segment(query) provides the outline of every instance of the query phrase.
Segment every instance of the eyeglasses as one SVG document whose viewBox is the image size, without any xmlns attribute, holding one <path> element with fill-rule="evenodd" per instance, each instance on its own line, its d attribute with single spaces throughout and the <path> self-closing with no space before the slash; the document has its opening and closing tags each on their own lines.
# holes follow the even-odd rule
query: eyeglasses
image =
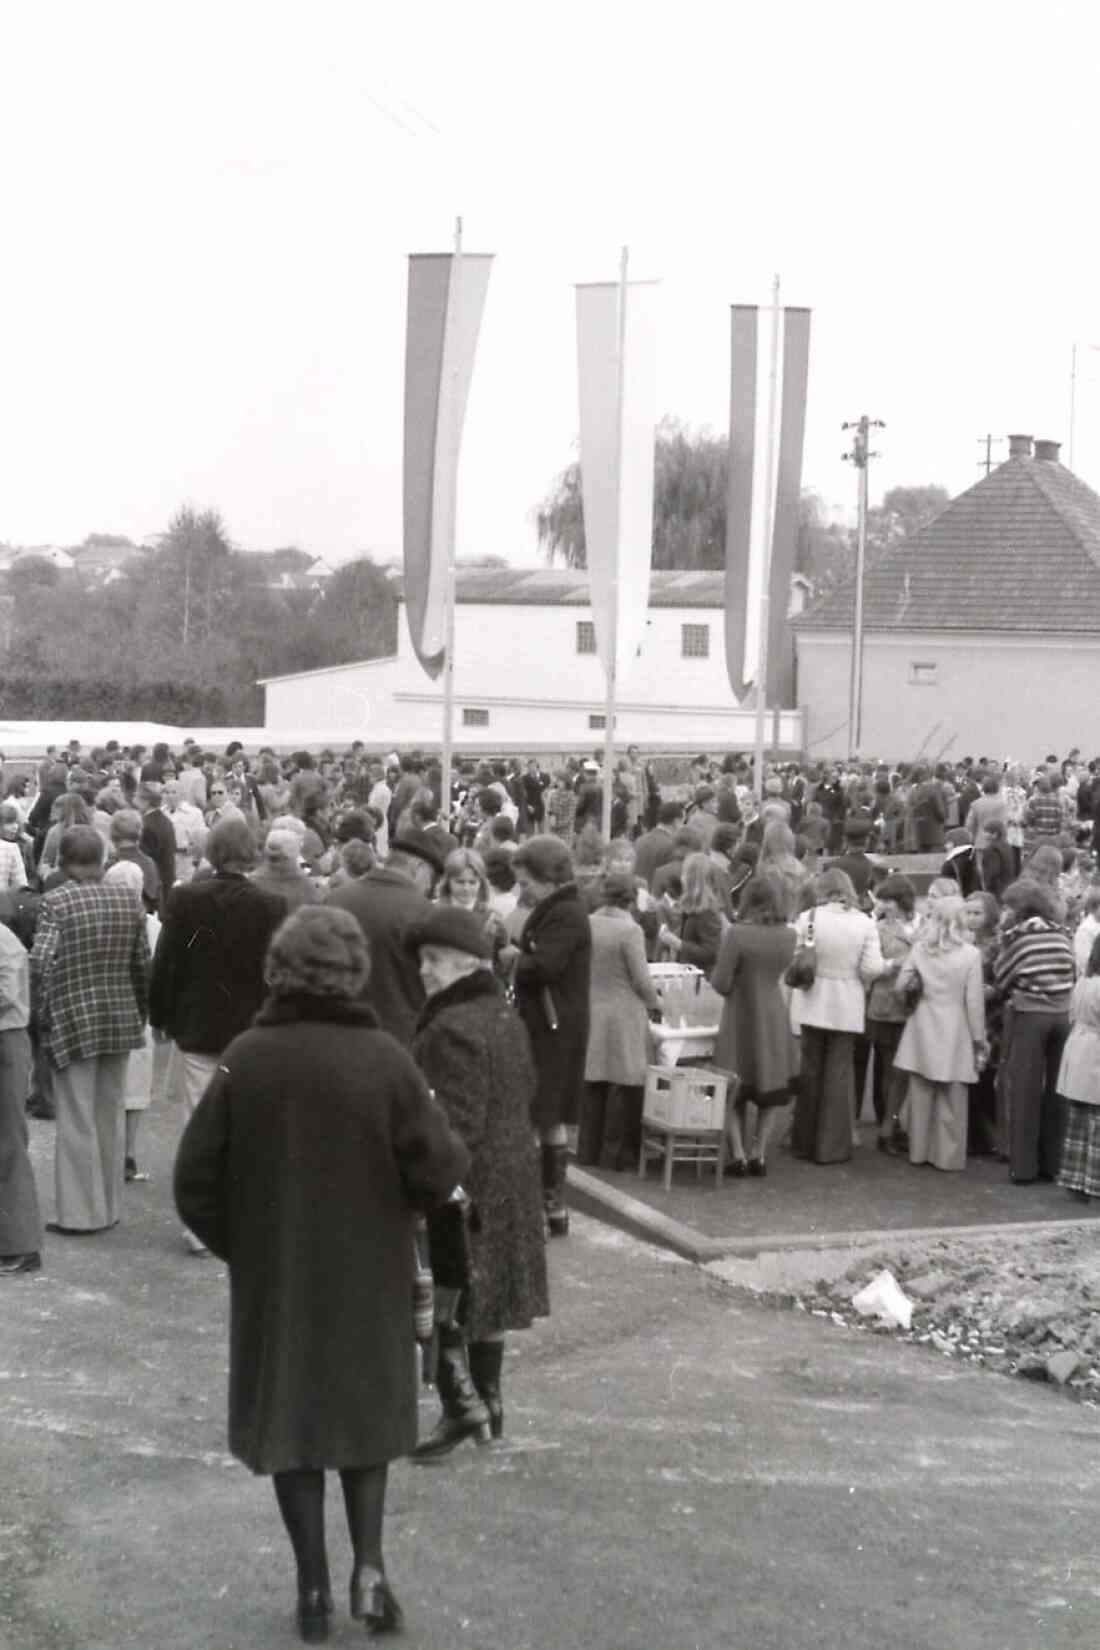
<svg viewBox="0 0 1100 1650">
<path fill-rule="evenodd" d="M 226 792 L 221 789 L 212 789 L 210 793 L 212 797 L 221 796 L 225 796 Z"/>
</svg>

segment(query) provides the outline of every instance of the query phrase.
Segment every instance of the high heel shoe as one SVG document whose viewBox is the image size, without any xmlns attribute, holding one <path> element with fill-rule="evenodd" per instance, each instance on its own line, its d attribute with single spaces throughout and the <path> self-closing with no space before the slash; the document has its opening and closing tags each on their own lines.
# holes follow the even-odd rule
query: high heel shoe
<svg viewBox="0 0 1100 1650">
<path fill-rule="evenodd" d="M 370 1635 L 402 1630 L 404 1623 L 403 1611 L 384 1574 L 370 1566 L 362 1566 L 353 1571 L 350 1586 L 350 1614 L 354 1620 L 363 1620 Z"/>
<path fill-rule="evenodd" d="M 333 1608 L 332 1599 L 326 1588 L 312 1588 L 299 1594 L 297 1609 L 297 1622 L 300 1639 L 308 1643 L 317 1643 L 327 1640 L 329 1633 L 329 1619 Z"/>
</svg>

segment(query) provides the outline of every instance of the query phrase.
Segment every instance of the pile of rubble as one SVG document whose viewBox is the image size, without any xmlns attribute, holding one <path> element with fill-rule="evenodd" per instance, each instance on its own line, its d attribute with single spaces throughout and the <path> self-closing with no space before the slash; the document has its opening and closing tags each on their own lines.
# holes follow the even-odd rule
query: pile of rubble
<svg viewBox="0 0 1100 1650">
<path fill-rule="evenodd" d="M 1085 1401 L 1100 1404 L 1100 1229 L 1089 1221 L 1061 1231 L 1023 1232 L 1019 1235 L 927 1241 L 861 1251 L 842 1276 L 817 1282 L 788 1296 L 795 1306 L 824 1318 L 929 1346 L 943 1355 L 1027 1378 L 1054 1382 Z M 908 1327 L 860 1314 L 852 1301 L 883 1269 L 890 1272 L 913 1309 Z"/>
</svg>

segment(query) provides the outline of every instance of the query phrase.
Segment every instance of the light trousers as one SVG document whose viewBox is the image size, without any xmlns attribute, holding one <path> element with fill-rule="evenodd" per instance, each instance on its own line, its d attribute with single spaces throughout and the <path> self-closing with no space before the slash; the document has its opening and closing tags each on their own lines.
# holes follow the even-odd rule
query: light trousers
<svg viewBox="0 0 1100 1650">
<path fill-rule="evenodd" d="M 90 1057 L 53 1070 L 53 1082 L 57 1113 L 55 1155 L 56 1222 L 71 1230 L 94 1231 L 114 1226 L 120 1218 L 124 1175 L 125 1129 L 124 1095 L 129 1054 L 122 1053 Z"/>
</svg>

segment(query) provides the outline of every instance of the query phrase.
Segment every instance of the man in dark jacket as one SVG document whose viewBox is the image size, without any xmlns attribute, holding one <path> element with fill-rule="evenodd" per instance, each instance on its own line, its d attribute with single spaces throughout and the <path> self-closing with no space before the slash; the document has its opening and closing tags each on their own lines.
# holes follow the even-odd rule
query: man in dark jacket
<svg viewBox="0 0 1100 1650">
<path fill-rule="evenodd" d="M 160 909 L 158 914 L 163 917 L 168 895 L 176 879 L 176 840 L 174 827 L 162 810 L 163 791 L 160 782 L 148 781 L 141 785 L 138 794 L 138 802 L 142 817 L 141 850 L 152 859 L 158 870 L 160 881 Z"/>
<path fill-rule="evenodd" d="M 206 848 L 214 876 L 178 885 L 172 890 L 154 960 L 150 994 L 150 1025 L 175 1041 L 177 1070 L 188 1116 L 195 1109 L 217 1066 L 219 1057 L 231 1041 L 249 1027 L 264 999 L 264 960 L 271 937 L 287 914 L 286 901 L 254 884 L 246 875 L 255 857 L 250 829 L 243 820 L 227 820 L 213 827 Z M 189 1233 L 184 1234 L 193 1253 L 204 1253 L 203 1245 Z"/>
<path fill-rule="evenodd" d="M 406 945 L 409 928 L 427 915 L 431 908 L 427 897 L 443 869 L 443 861 L 424 834 L 397 836 L 385 866 L 371 871 L 365 878 L 330 889 L 326 903 L 349 911 L 359 922 L 370 948 L 371 970 L 366 995 L 382 1026 L 405 1047 L 409 1047 L 425 997 L 415 954 Z"/>
<path fill-rule="evenodd" d="M 681 802 L 671 801 L 660 803 L 656 827 L 638 838 L 635 845 L 635 874 L 643 879 L 651 889 L 654 873 L 673 858 L 676 851 L 675 834 L 684 821 L 684 810 Z"/>
</svg>

